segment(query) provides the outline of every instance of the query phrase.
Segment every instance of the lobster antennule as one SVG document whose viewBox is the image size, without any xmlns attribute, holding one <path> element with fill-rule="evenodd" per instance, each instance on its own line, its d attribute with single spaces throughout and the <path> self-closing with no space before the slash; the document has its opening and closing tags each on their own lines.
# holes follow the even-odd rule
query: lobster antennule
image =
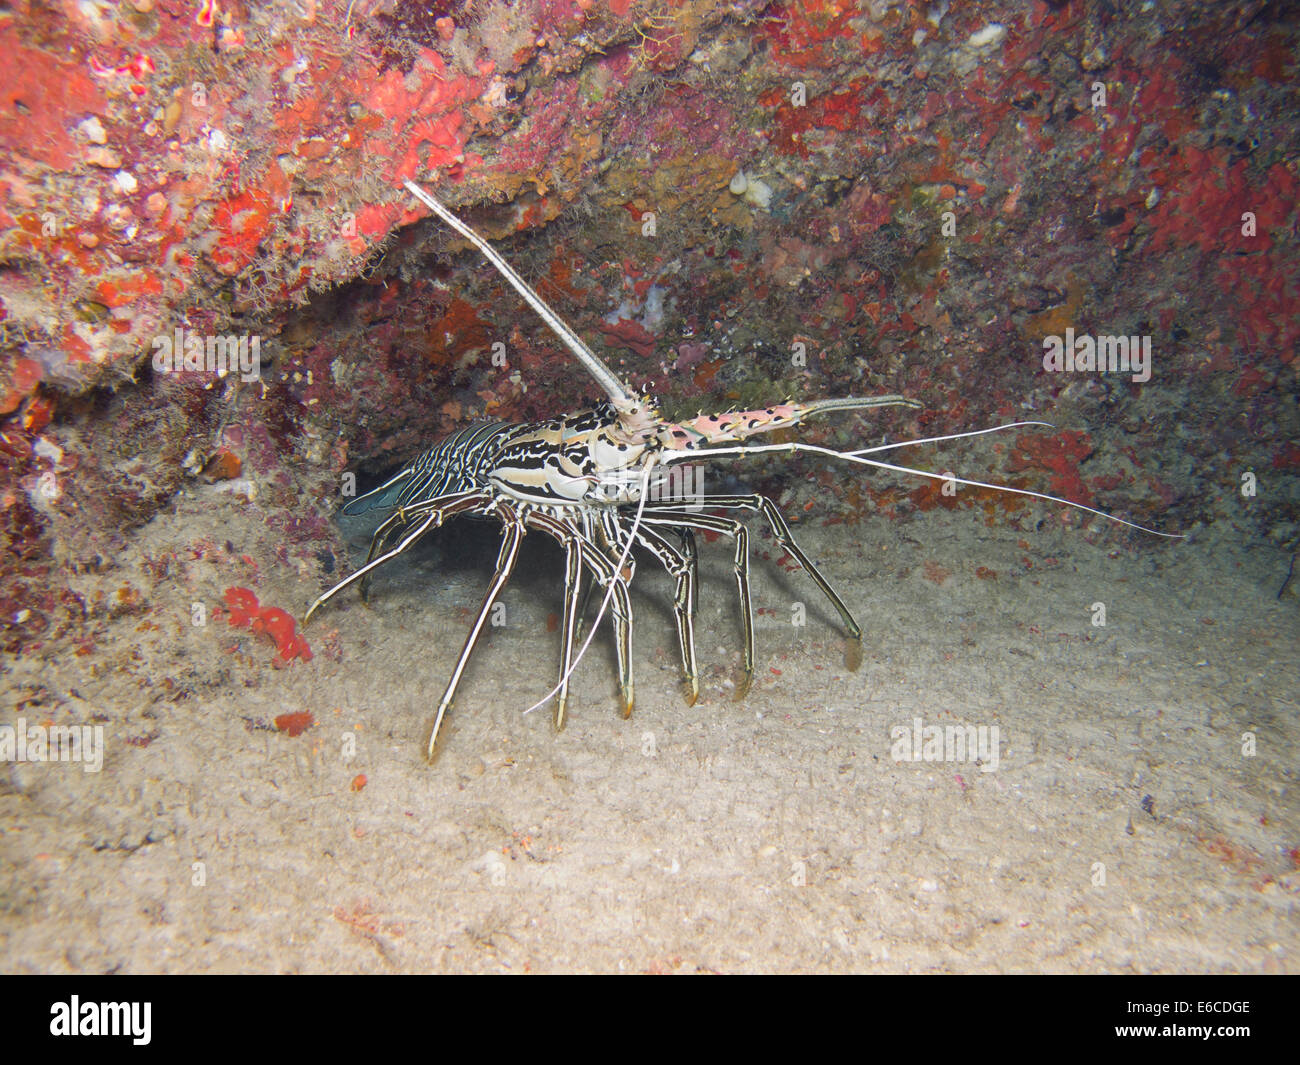
<svg viewBox="0 0 1300 1065">
<path fill-rule="evenodd" d="M 830 411 L 866 409 L 889 406 L 923 407 L 921 403 L 898 395 L 886 395 L 871 397 L 848 397 L 786 403 L 762 409 L 701 416 L 682 423 L 668 423 L 661 432 L 660 438 L 669 450 L 689 450 L 705 445 L 737 442 L 746 438 L 797 425 L 814 415 Z"/>
<path fill-rule="evenodd" d="M 484 239 L 427 192 L 410 180 L 403 182 L 406 189 L 446 224 L 471 243 L 538 314 L 545 323 L 584 366 L 619 409 L 636 406 L 636 394 L 610 369 L 599 358 Z"/>
</svg>

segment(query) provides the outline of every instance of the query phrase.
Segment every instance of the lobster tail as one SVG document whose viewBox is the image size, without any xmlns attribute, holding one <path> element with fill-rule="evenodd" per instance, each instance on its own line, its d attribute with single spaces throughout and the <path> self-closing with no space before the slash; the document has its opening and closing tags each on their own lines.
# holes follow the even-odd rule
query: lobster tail
<svg viewBox="0 0 1300 1065">
<path fill-rule="evenodd" d="M 350 501 L 341 508 L 342 513 L 350 516 L 369 512 L 373 510 L 391 508 L 397 505 L 398 500 L 410 477 L 412 470 L 407 468 L 386 483 Z"/>
</svg>

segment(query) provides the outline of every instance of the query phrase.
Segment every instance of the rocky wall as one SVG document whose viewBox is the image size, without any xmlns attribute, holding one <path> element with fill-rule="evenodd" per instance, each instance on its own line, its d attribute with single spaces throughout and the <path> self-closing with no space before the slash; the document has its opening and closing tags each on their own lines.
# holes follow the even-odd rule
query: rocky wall
<svg viewBox="0 0 1300 1065">
<path fill-rule="evenodd" d="M 599 395 L 595 385 L 498 276 L 408 196 L 403 181 L 417 180 L 489 238 L 611 365 L 678 415 L 823 396 L 899 392 L 924 402 L 925 412 L 820 421 L 799 431 L 814 443 L 939 435 L 1029 418 L 1055 426 L 915 453 L 924 468 L 1050 492 L 1174 532 L 1217 520 L 1294 545 L 1300 461 L 1295 372 L 1300 319 L 1297 231 L 1296 24 L 1268 3 L 828 2 L 794 3 L 306 0 L 274 5 L 163 0 L 88 3 L 17 3 L 0 14 L 0 379 L 0 620 L 8 653 L 32 652 L 130 604 L 89 598 L 76 576 L 112 570 L 125 542 L 182 490 L 231 490 L 276 534 L 276 555 L 255 562 L 297 568 L 310 591 L 344 565 L 331 519 L 345 473 L 371 479 L 474 417 L 529 419 L 570 410 Z M 794 462 L 759 464 L 745 474 L 805 522 L 906 519 L 937 506 L 973 506 L 990 522 L 1087 521 L 1013 496 Z M 1128 337 L 1136 358 L 1127 372 L 1088 369 L 1086 354 Z"/>
</svg>

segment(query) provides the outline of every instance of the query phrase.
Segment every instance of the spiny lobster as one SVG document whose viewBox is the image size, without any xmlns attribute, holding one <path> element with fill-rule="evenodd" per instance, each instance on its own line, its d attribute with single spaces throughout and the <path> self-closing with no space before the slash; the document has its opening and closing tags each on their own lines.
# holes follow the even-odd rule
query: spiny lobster
<svg viewBox="0 0 1300 1065">
<path fill-rule="evenodd" d="M 650 392 L 636 393 L 612 372 L 487 242 L 413 181 L 404 185 L 426 207 L 479 250 L 581 362 L 609 397 L 591 408 L 536 423 L 478 422 L 448 436 L 378 487 L 342 507 L 348 515 L 379 509 L 394 511 L 374 532 L 364 565 L 316 599 L 303 622 L 341 590 L 360 580 L 363 599 L 371 573 L 456 515 L 495 517 L 504 527 L 494 574 L 438 705 L 428 741 L 427 756 L 433 759 L 439 730 L 494 603 L 512 574 L 523 535 L 532 529 L 555 539 L 567 553 L 560 675 L 555 689 L 555 727 L 563 728 L 585 575 L 605 588 L 604 601 L 580 657 L 612 601 L 623 717 L 630 716 L 634 703 L 629 586 L 634 572 L 633 544 L 648 550 L 675 579 L 673 610 L 689 705 L 699 694 L 694 635 L 697 594 L 696 532 L 721 534 L 735 541 L 734 569 L 741 610 L 744 666 L 737 697 L 747 693 L 755 670 L 747 526 L 724 512 L 755 512 L 764 518 L 780 546 L 798 562 L 835 608 L 848 635 L 847 667 L 860 667 L 862 630 L 843 601 L 797 543 L 775 503 L 760 494 L 701 494 L 686 505 L 681 498 L 662 498 L 669 467 L 705 456 L 713 458 L 768 452 L 809 452 L 891 470 L 1064 503 L 1138 529 L 1144 528 L 1089 507 L 1048 495 L 899 466 L 866 457 L 886 450 L 1044 423 L 1026 422 L 845 452 L 799 442 L 741 446 L 747 438 L 798 425 L 817 413 L 896 406 L 919 408 L 922 404 L 898 395 L 788 402 L 757 410 L 705 415 L 680 423 L 666 422 Z"/>
</svg>

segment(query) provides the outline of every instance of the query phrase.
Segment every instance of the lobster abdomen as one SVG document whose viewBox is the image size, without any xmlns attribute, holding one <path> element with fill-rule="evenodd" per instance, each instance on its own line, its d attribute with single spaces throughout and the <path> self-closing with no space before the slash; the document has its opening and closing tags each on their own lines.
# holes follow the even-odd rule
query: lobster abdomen
<svg viewBox="0 0 1300 1065">
<path fill-rule="evenodd" d="M 389 509 L 406 506 L 441 495 L 489 487 L 487 479 L 494 458 L 504 443 L 529 426 L 496 421 L 474 423 L 444 438 L 432 448 L 420 455 L 385 483 L 347 503 L 342 509 L 343 514 L 354 515 L 377 509 Z"/>
</svg>

